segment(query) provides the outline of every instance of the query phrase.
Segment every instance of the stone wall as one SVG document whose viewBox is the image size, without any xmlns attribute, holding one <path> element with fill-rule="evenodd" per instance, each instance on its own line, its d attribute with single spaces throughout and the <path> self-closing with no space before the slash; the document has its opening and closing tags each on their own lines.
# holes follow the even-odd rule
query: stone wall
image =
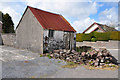
<svg viewBox="0 0 120 80">
<path fill-rule="evenodd" d="M 75 44 L 74 36 L 75 37 L 74 35 L 76 34 L 72 32 L 58 31 L 54 31 L 53 37 L 49 37 L 48 34 L 49 34 L 49 30 L 44 30 L 44 40 L 43 38 L 44 42 L 43 40 L 44 45 L 43 43 L 45 53 L 47 51 L 52 51 L 58 49 L 71 49 L 75 48 L 74 44 Z"/>
<path fill-rule="evenodd" d="M 103 41 L 91 42 L 85 41 L 81 42 L 77 42 L 76 44 L 77 48 L 79 46 L 89 46 L 99 49 L 97 48 L 101 48 L 114 49 L 119 49 L 120 47 L 120 41 L 109 40 L 107 43 L 107 41 Z"/>
<path fill-rule="evenodd" d="M 1 34 L 1 37 L 4 45 L 11 46 L 15 47 L 16 41 L 16 36 L 13 32 L 13 34 Z"/>
</svg>

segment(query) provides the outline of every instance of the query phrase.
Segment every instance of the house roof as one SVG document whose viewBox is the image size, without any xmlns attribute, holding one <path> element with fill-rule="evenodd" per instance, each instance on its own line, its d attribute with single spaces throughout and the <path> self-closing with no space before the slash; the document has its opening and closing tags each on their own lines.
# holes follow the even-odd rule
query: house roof
<svg viewBox="0 0 120 80">
<path fill-rule="evenodd" d="M 103 32 L 116 31 L 117 31 L 115 28 L 105 25 L 98 23 L 95 22 L 84 31 L 82 32 L 84 33 L 89 29 L 95 24 L 99 26 L 97 27 L 103 31 Z M 97 29 L 92 30 L 95 31 Z"/>
<path fill-rule="evenodd" d="M 115 28 L 105 25 L 97 23 L 105 32 L 112 31 L 117 31 Z"/>
<path fill-rule="evenodd" d="M 49 12 L 45 11 L 35 8 L 28 6 L 28 7 L 31 11 L 42 26 L 44 29 L 56 30 L 65 31 L 69 31 L 76 32 L 76 31 L 70 24 L 62 15 Z"/>
</svg>

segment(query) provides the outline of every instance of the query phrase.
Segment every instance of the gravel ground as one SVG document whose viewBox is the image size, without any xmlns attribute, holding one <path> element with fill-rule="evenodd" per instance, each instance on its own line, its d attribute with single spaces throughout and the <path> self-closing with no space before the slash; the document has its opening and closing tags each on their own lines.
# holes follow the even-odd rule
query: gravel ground
<svg viewBox="0 0 120 80">
<path fill-rule="evenodd" d="M 46 57 L 39 57 L 41 56 L 37 53 L 35 53 L 25 50 L 17 49 L 10 47 L 2 46 L 4 47 L 0 46 L 1 49 L 2 47 L 2 58 L 0 60 L 2 60 L 2 77 L 5 78 L 33 78 L 31 77 L 35 78 L 33 77 L 37 78 L 41 78 L 50 76 L 54 74 L 58 71 L 62 69 L 62 67 L 60 66 L 67 64 L 63 61 L 59 63 L 57 62 L 61 60 L 51 59 L 50 59 Z"/>
<path fill-rule="evenodd" d="M 52 78 L 62 78 L 60 77 L 65 78 L 118 78 L 118 72 L 116 69 L 115 71 L 109 70 L 88 70 L 82 66 L 79 66 L 75 69 L 65 69 L 57 72 L 56 74 L 51 77 Z"/>
<path fill-rule="evenodd" d="M 2 53 L 2 58 L 0 57 L 1 62 L 2 60 L 2 77 L 5 78 L 118 78 L 118 70 L 111 71 L 109 70 L 89 70 L 85 68 L 82 66 L 78 66 L 78 67 L 74 69 L 62 68 L 61 66 L 66 64 L 66 62 L 62 61 L 59 63 L 60 62 L 57 62 L 61 60 L 54 59 L 50 59 L 46 57 L 39 57 L 41 56 L 37 53 L 34 53 L 26 50 L 18 49 L 11 47 L 4 46 L 0 46 L 0 56 Z M 116 55 L 118 51 L 116 50 L 109 50 L 115 53 Z"/>
</svg>

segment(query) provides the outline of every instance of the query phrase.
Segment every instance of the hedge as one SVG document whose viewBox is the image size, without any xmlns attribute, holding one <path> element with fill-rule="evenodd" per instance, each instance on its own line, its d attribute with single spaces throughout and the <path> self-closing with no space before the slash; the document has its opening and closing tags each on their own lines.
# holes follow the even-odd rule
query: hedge
<svg viewBox="0 0 120 80">
<path fill-rule="evenodd" d="M 95 37 L 97 41 L 108 41 L 110 38 L 110 32 L 103 32 L 105 33 L 101 32 L 94 32 L 93 36 Z"/>
<path fill-rule="evenodd" d="M 82 33 L 78 33 L 77 35 L 76 33 L 76 41 L 78 42 L 82 42 L 83 40 L 82 41 L 82 36 L 83 34 Z"/>
<path fill-rule="evenodd" d="M 110 40 L 120 40 L 120 31 L 112 31 L 110 36 Z"/>
<path fill-rule="evenodd" d="M 120 36 L 119 38 L 120 34 L 120 31 L 113 31 L 111 32 L 94 32 L 87 34 L 80 33 L 76 34 L 76 41 L 78 42 L 87 41 L 91 41 L 93 37 L 94 38 L 97 39 L 94 41 L 102 41 L 115 40 L 120 40 Z"/>
<path fill-rule="evenodd" d="M 82 40 L 85 41 L 91 41 L 91 37 L 93 36 L 93 33 L 88 33 L 90 34 L 83 34 L 82 36 Z"/>
</svg>

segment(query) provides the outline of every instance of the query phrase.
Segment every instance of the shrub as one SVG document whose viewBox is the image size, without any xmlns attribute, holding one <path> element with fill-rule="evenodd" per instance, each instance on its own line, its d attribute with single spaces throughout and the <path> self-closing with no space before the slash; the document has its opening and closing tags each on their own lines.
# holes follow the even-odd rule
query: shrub
<svg viewBox="0 0 120 80">
<path fill-rule="evenodd" d="M 91 38 L 92 43 L 93 42 L 96 42 L 96 38 Z"/>
<path fill-rule="evenodd" d="M 79 47 L 76 47 L 76 51 L 79 52 L 80 52 L 80 51 Z"/>
<path fill-rule="evenodd" d="M 120 40 L 120 36 L 119 38 L 120 34 L 120 31 L 114 31 L 110 32 L 110 40 Z"/>
</svg>

